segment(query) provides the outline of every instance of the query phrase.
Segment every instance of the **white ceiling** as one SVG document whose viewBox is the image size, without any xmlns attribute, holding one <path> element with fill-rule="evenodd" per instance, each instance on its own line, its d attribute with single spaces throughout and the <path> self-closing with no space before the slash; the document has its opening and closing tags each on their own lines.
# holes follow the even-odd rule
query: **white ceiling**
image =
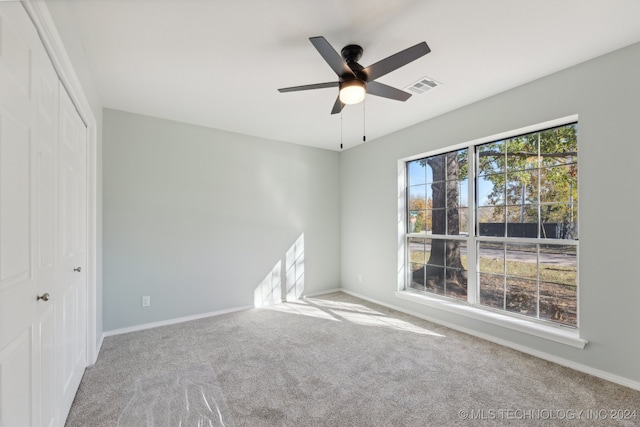
<svg viewBox="0 0 640 427">
<path fill-rule="evenodd" d="M 364 127 L 368 141 L 606 53 L 640 41 L 640 0 L 197 0 L 71 0 L 80 36 L 105 107 L 282 141 L 336 150 L 340 148 L 341 137 L 346 149 L 361 143 Z M 338 80 L 307 38 L 323 35 L 338 52 L 345 44 L 360 44 L 365 50 L 360 62 L 364 67 L 425 40 L 433 52 L 378 80 L 401 89 L 427 75 L 444 85 L 403 103 L 368 95 L 364 105 L 346 106 L 341 115 L 329 115 L 338 92 L 336 88 L 290 93 L 278 93 L 277 88 Z"/>
</svg>

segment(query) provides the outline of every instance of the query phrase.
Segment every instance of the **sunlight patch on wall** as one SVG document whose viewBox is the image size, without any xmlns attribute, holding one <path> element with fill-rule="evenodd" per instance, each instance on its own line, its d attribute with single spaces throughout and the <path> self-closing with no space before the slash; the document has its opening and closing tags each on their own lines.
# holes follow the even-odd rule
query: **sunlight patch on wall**
<svg viewBox="0 0 640 427">
<path fill-rule="evenodd" d="M 254 304 L 255 308 L 270 306 L 281 303 L 283 301 L 296 301 L 301 298 L 304 292 L 304 233 L 302 233 L 285 253 L 283 259 L 277 262 L 273 268 L 258 285 L 254 291 Z M 284 274 L 284 283 L 283 280 L 283 260 L 285 265 Z"/>
<path fill-rule="evenodd" d="M 301 297 L 304 291 L 304 234 L 301 234 L 293 245 L 289 249 L 286 253 L 285 259 L 286 273 L 286 277 L 285 281 L 286 287 L 286 301 L 296 301 Z"/>
<path fill-rule="evenodd" d="M 282 302 L 282 292 L 281 273 L 282 275 L 281 261 L 278 261 L 274 267 L 254 290 L 254 307 L 262 307 L 280 303 Z"/>
</svg>

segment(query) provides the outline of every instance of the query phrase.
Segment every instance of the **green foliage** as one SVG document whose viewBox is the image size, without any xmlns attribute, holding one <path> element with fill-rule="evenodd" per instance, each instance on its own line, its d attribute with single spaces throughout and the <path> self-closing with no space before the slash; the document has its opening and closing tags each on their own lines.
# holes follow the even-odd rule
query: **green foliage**
<svg viewBox="0 0 640 427">
<path fill-rule="evenodd" d="M 485 144 L 478 147 L 478 170 L 482 180 L 491 182 L 492 190 L 486 197 L 485 204 L 494 206 L 515 205 L 530 205 L 521 209 L 521 222 L 538 222 L 536 205 L 541 204 L 541 215 L 540 222 L 573 222 L 575 218 L 575 207 L 578 199 L 577 184 L 577 123 Z M 504 210 L 496 207 L 491 222 L 502 222 L 501 216 Z"/>
</svg>

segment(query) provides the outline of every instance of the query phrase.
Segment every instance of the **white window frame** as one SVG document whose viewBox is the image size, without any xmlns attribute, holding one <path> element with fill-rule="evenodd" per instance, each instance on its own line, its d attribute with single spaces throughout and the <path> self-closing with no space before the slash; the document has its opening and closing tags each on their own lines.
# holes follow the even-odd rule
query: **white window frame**
<svg viewBox="0 0 640 427">
<path fill-rule="evenodd" d="M 400 159 L 397 161 L 398 194 L 398 269 L 396 297 L 452 313 L 567 345 L 581 349 L 587 344 L 587 340 L 580 337 L 579 322 L 580 310 L 578 310 L 577 327 L 570 327 L 520 315 L 479 305 L 476 284 L 478 268 L 477 246 L 479 241 L 519 242 L 542 243 L 539 239 L 504 237 L 475 236 L 475 161 L 470 161 L 468 174 L 469 178 L 468 193 L 469 206 L 468 213 L 468 236 L 438 235 L 427 235 L 420 233 L 407 233 L 407 187 L 406 164 L 410 161 L 463 149 L 467 149 L 470 157 L 475 155 L 475 146 L 542 130 L 578 122 L 578 115 L 573 115 L 489 136 Z M 468 273 L 469 281 L 467 301 L 458 300 L 448 297 L 414 290 L 407 286 L 408 268 L 409 264 L 407 242 L 410 237 L 429 238 L 435 237 L 453 240 L 461 240 L 466 242 L 468 254 Z M 545 242 L 579 246 L 577 241 L 554 239 L 546 239 Z M 579 303 L 579 286 L 577 297 Z"/>
</svg>

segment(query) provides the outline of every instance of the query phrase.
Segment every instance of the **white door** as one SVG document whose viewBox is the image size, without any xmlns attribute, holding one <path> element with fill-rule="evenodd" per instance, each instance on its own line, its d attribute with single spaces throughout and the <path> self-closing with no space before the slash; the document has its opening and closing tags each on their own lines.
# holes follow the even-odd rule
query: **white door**
<svg viewBox="0 0 640 427">
<path fill-rule="evenodd" d="M 87 305 L 86 278 L 86 128 L 61 85 L 35 30 L 20 2 L 0 2 L 0 427 L 59 426 L 63 424 L 86 366 L 86 309 Z"/>
<path fill-rule="evenodd" d="M 59 94 L 59 159 L 60 241 L 59 248 L 60 254 L 59 285 L 60 283 L 62 322 L 61 328 L 62 354 L 62 407 L 65 417 L 72 403 L 86 366 L 86 339 L 87 335 L 86 322 L 87 292 L 86 266 L 87 262 L 86 244 L 87 238 L 86 133 L 86 128 L 61 84 Z"/>
<path fill-rule="evenodd" d="M 39 387 L 37 374 L 37 352 L 33 326 L 37 316 L 37 307 L 42 301 L 36 301 L 37 291 L 33 265 L 35 237 L 33 233 L 33 211 L 35 183 L 31 171 L 35 149 L 34 134 L 34 94 L 32 66 L 33 45 L 37 40 L 37 35 L 19 2 L 3 3 L 0 9 L 0 426 L 36 426 L 37 411 L 34 402 Z"/>
<path fill-rule="evenodd" d="M 48 295 L 48 301 L 39 300 L 37 321 L 34 330 L 36 343 L 34 347 L 38 352 L 36 376 L 40 381 L 35 403 L 36 413 L 36 425 L 44 427 L 52 427 L 60 425 L 60 360 L 61 346 L 59 336 L 61 313 L 61 293 L 58 284 L 58 271 L 61 264 L 57 244 L 59 240 L 58 213 L 59 206 L 58 197 L 58 100 L 59 81 L 55 71 L 42 47 L 34 57 L 34 83 L 36 107 L 35 128 L 35 161 L 33 169 L 36 186 L 34 207 L 35 217 L 34 229 L 35 243 L 34 272 L 38 296 Z"/>
</svg>

